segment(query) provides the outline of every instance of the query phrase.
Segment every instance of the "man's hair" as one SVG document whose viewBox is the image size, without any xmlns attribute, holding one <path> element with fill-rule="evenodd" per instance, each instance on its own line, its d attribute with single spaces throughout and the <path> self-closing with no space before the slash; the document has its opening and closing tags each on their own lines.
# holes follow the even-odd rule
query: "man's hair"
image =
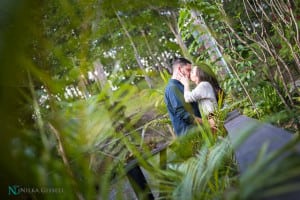
<svg viewBox="0 0 300 200">
<path fill-rule="evenodd" d="M 184 66 L 190 64 L 192 64 L 190 61 L 185 58 L 181 57 L 179 58 L 174 58 L 172 61 L 172 67 L 174 71 L 174 67 L 178 66 L 176 65 Z"/>
</svg>

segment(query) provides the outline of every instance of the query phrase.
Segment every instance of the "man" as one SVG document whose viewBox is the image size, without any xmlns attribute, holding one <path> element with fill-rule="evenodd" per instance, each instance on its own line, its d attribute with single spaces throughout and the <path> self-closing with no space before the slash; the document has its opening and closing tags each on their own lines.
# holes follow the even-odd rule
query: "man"
<svg viewBox="0 0 300 200">
<path fill-rule="evenodd" d="M 176 58 L 172 63 L 173 72 L 172 77 L 169 81 L 168 85 L 166 86 L 165 93 L 165 102 L 167 106 L 168 111 L 175 133 L 178 136 L 186 134 L 191 127 L 195 124 L 195 117 L 201 117 L 198 106 L 196 102 L 188 103 L 184 102 L 184 87 L 179 80 L 182 75 L 188 77 L 190 76 L 191 66 L 191 62 L 184 58 Z"/>
</svg>

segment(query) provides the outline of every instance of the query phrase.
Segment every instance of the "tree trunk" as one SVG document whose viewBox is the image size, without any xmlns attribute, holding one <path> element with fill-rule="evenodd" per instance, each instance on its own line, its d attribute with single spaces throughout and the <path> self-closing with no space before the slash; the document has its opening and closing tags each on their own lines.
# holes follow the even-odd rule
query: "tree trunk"
<svg viewBox="0 0 300 200">
<path fill-rule="evenodd" d="M 191 16 L 193 20 L 194 18 L 194 25 L 199 28 L 198 31 L 194 31 L 193 34 L 194 38 L 198 39 L 200 43 L 201 42 L 204 42 L 205 50 L 206 48 L 208 52 L 212 60 L 213 61 L 217 61 L 215 60 L 220 59 L 217 63 L 220 68 L 220 70 L 216 73 L 223 78 L 228 74 L 232 77 L 232 74 L 229 67 L 228 66 L 219 49 L 216 41 L 212 36 L 210 32 L 205 23 L 205 22 L 200 13 L 194 10 L 191 10 Z"/>
<path fill-rule="evenodd" d="M 95 71 L 94 75 L 95 75 L 97 80 L 100 84 L 101 88 L 103 89 L 107 82 L 107 78 L 105 74 L 104 68 L 102 64 L 99 60 L 97 60 L 93 63 L 94 65 Z"/>
</svg>

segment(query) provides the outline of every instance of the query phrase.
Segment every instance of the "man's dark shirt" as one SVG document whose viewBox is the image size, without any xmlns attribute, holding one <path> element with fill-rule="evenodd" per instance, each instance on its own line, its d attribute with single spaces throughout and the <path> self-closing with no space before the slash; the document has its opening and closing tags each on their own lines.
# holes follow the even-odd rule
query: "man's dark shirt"
<svg viewBox="0 0 300 200">
<path fill-rule="evenodd" d="M 179 136 L 187 133 L 188 129 L 192 127 L 194 120 L 193 115 L 198 116 L 196 117 L 201 117 L 198 106 L 197 102 L 187 103 L 184 100 L 184 86 L 178 80 L 174 79 L 170 79 L 170 80 L 165 90 L 165 98 L 164 98 L 172 124 L 174 128 L 176 135 Z"/>
</svg>

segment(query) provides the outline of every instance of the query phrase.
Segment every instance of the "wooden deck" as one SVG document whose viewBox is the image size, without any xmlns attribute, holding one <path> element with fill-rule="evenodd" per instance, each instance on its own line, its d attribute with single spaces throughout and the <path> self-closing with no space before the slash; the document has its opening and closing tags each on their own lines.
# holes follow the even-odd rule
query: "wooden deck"
<svg viewBox="0 0 300 200">
<path fill-rule="evenodd" d="M 266 148 L 265 157 L 278 150 L 285 147 L 287 144 L 291 144 L 295 139 L 296 136 L 282 129 L 267 123 L 263 123 L 255 119 L 242 115 L 236 111 L 229 113 L 229 114 L 225 123 L 225 127 L 228 133 L 230 140 L 233 145 L 236 159 L 241 174 L 245 173 L 250 168 L 251 168 L 263 146 L 267 144 Z M 293 147 L 295 148 L 288 149 L 284 154 L 277 157 L 275 161 L 268 163 L 269 167 L 272 165 L 277 165 L 284 161 L 287 157 L 296 155 L 296 158 L 300 159 L 300 147 L 299 142 Z M 270 198 L 264 198 L 270 200 L 300 200 L 300 186 L 297 191 L 291 192 Z M 291 179 L 284 183 L 286 184 L 296 184 L 300 185 L 300 177 L 294 177 Z"/>
</svg>

